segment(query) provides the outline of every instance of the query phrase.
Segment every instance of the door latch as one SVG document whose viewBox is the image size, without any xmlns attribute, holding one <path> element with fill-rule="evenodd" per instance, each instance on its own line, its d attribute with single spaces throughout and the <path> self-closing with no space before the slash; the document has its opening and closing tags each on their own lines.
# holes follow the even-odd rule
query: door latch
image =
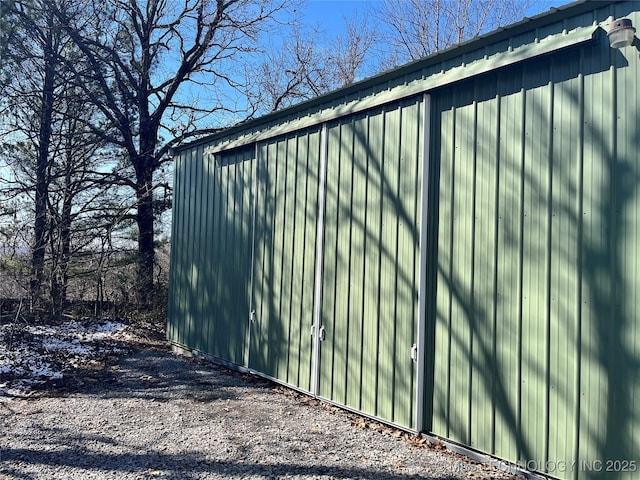
<svg viewBox="0 0 640 480">
<path fill-rule="evenodd" d="M 251 310 L 249 314 L 249 319 L 250 323 L 254 323 L 255 321 L 255 316 L 256 312 L 255 310 Z"/>
<path fill-rule="evenodd" d="M 418 351 L 417 344 L 414 343 L 412 346 L 411 351 L 411 359 L 415 362 L 419 361 L 418 360 Z"/>
<path fill-rule="evenodd" d="M 326 334 L 325 327 L 323 326 L 321 326 L 319 330 L 319 337 L 320 341 L 324 341 L 325 339 Z"/>
</svg>

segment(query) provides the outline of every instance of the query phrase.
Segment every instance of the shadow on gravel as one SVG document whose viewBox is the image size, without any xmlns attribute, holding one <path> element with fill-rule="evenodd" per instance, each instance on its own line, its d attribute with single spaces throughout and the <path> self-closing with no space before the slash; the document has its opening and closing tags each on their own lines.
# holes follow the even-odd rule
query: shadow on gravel
<svg viewBox="0 0 640 480">
<path fill-rule="evenodd" d="M 326 467 L 298 465 L 290 463 L 268 464 L 259 463 L 247 464 L 241 462 L 221 461 L 211 461 L 198 454 L 184 454 L 170 455 L 153 452 L 139 454 L 133 453 L 102 455 L 79 448 L 62 448 L 56 451 L 43 451 L 11 448 L 2 451 L 0 461 L 37 463 L 50 466 L 80 468 L 93 471 L 132 473 L 139 473 L 145 477 L 190 479 L 201 478 L 204 474 L 215 475 L 219 478 L 257 476 L 263 478 L 274 479 L 286 476 L 295 476 L 299 478 L 316 478 L 320 476 L 328 476 L 332 478 L 377 480 L 394 479 L 416 479 L 459 480 L 452 476 L 434 477 L 377 471 L 372 469 L 353 467 Z M 0 470 L 0 474 L 9 475 L 13 478 L 31 478 L 11 467 Z"/>
<path fill-rule="evenodd" d="M 260 461 L 253 463 L 240 457 L 229 459 L 216 459 L 194 450 L 199 439 L 188 439 L 195 444 L 182 453 L 168 451 L 159 444 L 149 443 L 142 447 L 130 445 L 109 428 L 107 421 L 89 426 L 80 432 L 62 423 L 49 428 L 35 421 L 29 427 L 25 442 L 36 438 L 37 446 L 20 444 L 21 439 L 16 437 L 0 449 L 0 478 L 44 478 L 28 471 L 35 467 L 46 467 L 48 472 L 63 472 L 69 468 L 99 477 L 117 478 L 121 477 L 178 479 L 225 478 L 257 478 L 272 479 L 283 478 L 314 479 L 321 478 L 382 480 L 387 479 L 426 479 L 457 480 L 451 476 L 429 476 L 384 470 L 380 468 L 360 466 L 324 465 L 319 461 L 314 465 L 300 464 L 284 459 L 276 464 Z M 151 402 L 172 402 L 180 398 L 196 402 L 207 402 L 236 399 L 247 390 L 267 392 L 276 388 L 275 384 L 253 376 L 241 374 L 202 360 L 182 357 L 173 355 L 164 347 L 137 351 L 106 362 L 100 370 L 78 369 L 63 387 L 39 393 L 39 397 L 59 397 L 71 392 L 107 399 L 140 399 Z M 211 415 L 218 415 L 219 411 L 212 404 Z M 33 410 L 22 415 L 38 414 L 40 410 Z"/>
<path fill-rule="evenodd" d="M 200 402 L 233 399 L 238 395 L 232 389 L 242 387 L 272 389 L 276 385 L 257 377 L 236 372 L 203 360 L 177 356 L 165 349 L 157 349 L 127 353 L 119 361 L 112 357 L 102 369 L 88 368 L 75 369 L 72 374 L 67 374 L 63 382 L 51 383 L 38 392 L 38 397 L 57 397 L 75 393 L 99 396 L 103 398 L 143 398 L 160 402 L 174 400 L 181 397 Z"/>
</svg>

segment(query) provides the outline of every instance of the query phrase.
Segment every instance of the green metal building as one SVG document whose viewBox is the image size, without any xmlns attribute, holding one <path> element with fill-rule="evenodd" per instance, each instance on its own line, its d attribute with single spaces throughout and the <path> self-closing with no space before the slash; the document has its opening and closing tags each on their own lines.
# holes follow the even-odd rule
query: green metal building
<svg viewBox="0 0 640 480">
<path fill-rule="evenodd" d="M 231 366 L 255 372 L 315 396 L 412 431 L 423 431 L 460 446 L 560 478 L 639 478 L 640 459 L 640 41 L 612 49 L 608 34 L 616 19 L 625 18 L 640 26 L 640 1 L 576 3 L 524 21 L 421 60 L 288 109 L 234 127 L 176 150 L 168 338 L 171 342 Z"/>
</svg>

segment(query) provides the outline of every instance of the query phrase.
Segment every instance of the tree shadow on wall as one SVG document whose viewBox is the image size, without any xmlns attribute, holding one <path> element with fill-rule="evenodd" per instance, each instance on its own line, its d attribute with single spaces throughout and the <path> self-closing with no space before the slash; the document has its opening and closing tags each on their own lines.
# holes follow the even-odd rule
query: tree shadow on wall
<svg viewBox="0 0 640 480">
<path fill-rule="evenodd" d="M 523 70 L 519 67 L 439 92 L 433 137 L 444 136 L 433 145 L 439 168 L 438 300 L 433 307 L 438 319 L 437 335 L 450 337 L 436 341 L 435 359 L 434 424 L 440 434 L 511 461 L 531 461 L 544 466 L 546 462 L 579 462 L 583 478 L 603 478 L 611 473 L 598 469 L 597 462 L 635 461 L 640 447 L 634 434 L 639 422 L 633 397 L 638 389 L 639 352 L 636 342 L 638 299 L 635 261 L 639 244 L 637 218 L 640 178 L 637 160 L 639 114 L 632 101 L 624 110 L 624 119 L 591 105 L 614 105 L 620 101 L 601 92 L 598 86 L 616 79 L 609 74 L 611 60 L 618 68 L 618 82 L 630 78 L 632 69 L 621 54 L 597 43 L 573 57 L 545 58 Z M 485 132 L 477 121 L 485 105 L 495 104 L 495 120 Z M 462 130 L 465 115 L 470 115 L 472 129 L 471 133 Z M 455 124 L 459 128 L 448 138 L 446 129 Z M 477 416 L 488 414 L 492 421 L 484 424 Z M 490 158 L 497 163 L 494 167 L 485 167 Z"/>
<path fill-rule="evenodd" d="M 168 331 L 169 339 L 186 346 L 238 365 L 244 365 L 248 320 L 251 247 L 251 224 L 253 171 L 252 166 L 253 150 L 245 149 L 215 159 L 199 150 L 182 159 L 176 166 L 177 183 L 173 230 L 170 319 Z"/>
</svg>

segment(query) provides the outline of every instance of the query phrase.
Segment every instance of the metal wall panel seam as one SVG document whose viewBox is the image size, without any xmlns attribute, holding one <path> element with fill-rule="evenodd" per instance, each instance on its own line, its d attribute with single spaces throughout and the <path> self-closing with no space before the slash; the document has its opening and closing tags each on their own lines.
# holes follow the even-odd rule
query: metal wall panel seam
<svg viewBox="0 0 640 480">
<path fill-rule="evenodd" d="M 447 267 L 447 272 L 448 278 L 453 278 L 453 271 L 455 263 L 453 254 L 455 237 L 454 236 L 454 229 L 455 203 L 456 185 L 455 181 L 456 167 L 456 155 L 455 151 L 456 139 L 458 132 L 456 128 L 457 120 L 457 106 L 452 107 L 451 128 L 451 146 L 450 159 L 446 159 L 451 162 L 449 183 L 450 181 L 450 191 L 448 201 L 450 205 L 451 216 L 448 220 L 449 242 L 448 248 L 449 256 L 449 261 Z M 451 435 L 451 402 L 452 360 L 453 328 L 452 323 L 453 301 L 453 296 L 450 291 L 448 295 L 447 314 L 446 318 L 447 342 L 446 354 L 447 358 L 446 365 L 447 374 L 446 379 L 446 395 L 445 400 L 446 404 L 445 408 L 446 436 L 448 439 Z M 452 99 L 455 103 L 455 92 Z"/>
<path fill-rule="evenodd" d="M 492 342 L 492 364 L 498 366 L 498 351 L 497 347 L 498 343 L 498 316 L 499 278 L 500 232 L 500 186 L 501 177 L 500 173 L 502 160 L 501 155 L 501 139 L 500 128 L 502 117 L 502 98 L 498 85 L 496 85 L 497 92 L 495 97 L 496 105 L 495 132 L 496 130 L 495 157 L 496 168 L 495 171 L 495 200 L 494 235 L 495 241 L 493 255 L 494 260 L 493 273 L 493 291 Z M 496 454 L 496 390 L 497 388 L 495 376 L 493 376 L 491 386 L 491 454 Z"/>
<path fill-rule="evenodd" d="M 471 156 L 472 160 L 472 179 L 470 240 L 470 272 L 469 299 L 471 315 L 476 316 L 476 278 L 477 274 L 476 267 L 477 228 L 478 218 L 477 214 L 478 178 L 477 164 L 478 160 L 478 96 L 477 92 L 478 86 L 477 81 L 474 85 L 474 99 L 472 103 L 473 113 L 473 122 L 472 143 L 473 147 Z M 467 408 L 467 444 L 473 445 L 473 423 L 474 409 L 478 407 L 474 402 L 473 394 L 474 378 L 474 338 L 476 333 L 470 322 L 469 343 L 469 354 L 470 364 L 468 374 L 468 388 L 469 402 Z"/>
<path fill-rule="evenodd" d="M 548 128 L 547 177 L 548 193 L 546 218 L 547 228 L 545 245 L 546 249 L 545 268 L 545 303 L 544 307 L 545 337 L 544 389 L 544 411 L 543 426 L 544 430 L 543 461 L 549 461 L 550 404 L 551 374 L 551 344 L 550 337 L 552 330 L 551 324 L 552 320 L 552 287 L 553 251 L 553 240 L 554 174 L 554 150 L 556 142 L 554 136 L 554 120 L 555 92 L 556 86 L 555 82 L 550 82 L 549 107 L 550 116 L 547 127 Z M 550 61 L 550 78 L 553 79 L 554 62 Z"/>
<path fill-rule="evenodd" d="M 211 146 L 207 149 L 213 153 L 238 147 L 289 133 L 387 104 L 470 78 L 563 49 L 591 41 L 595 38 L 596 31 L 601 28 L 598 24 L 567 33 L 559 34 L 536 43 L 524 45 L 514 50 L 496 54 L 497 58 L 482 59 L 472 63 L 456 67 L 451 70 L 384 91 L 375 93 L 364 98 L 356 100 L 314 113 L 306 113 L 295 119 L 266 127 L 256 132 L 246 134 L 230 141 Z"/>
<path fill-rule="evenodd" d="M 526 205 L 525 190 L 526 181 L 525 174 L 526 146 L 526 96 L 524 87 L 521 87 L 520 93 L 521 99 L 520 111 L 521 113 L 520 124 L 521 128 L 520 135 L 520 159 L 519 202 L 519 224 L 517 280 L 518 281 L 517 294 L 517 336 L 518 340 L 517 345 L 517 378 L 516 401 L 516 436 L 517 440 L 516 445 L 516 458 L 520 459 L 522 455 L 527 450 L 523 447 L 522 432 L 522 369 L 523 347 L 523 299 L 524 285 L 523 281 L 524 271 L 524 245 Z"/>
<path fill-rule="evenodd" d="M 318 205 L 318 215 L 316 237 L 316 267 L 315 290 L 315 302 L 312 332 L 313 336 L 312 392 L 314 396 L 318 396 L 319 392 L 319 383 L 320 377 L 319 373 L 320 349 L 320 328 L 322 309 L 322 295 L 324 236 L 325 204 L 326 179 L 327 161 L 327 124 L 323 123 L 321 131 L 320 148 L 320 169 L 319 182 Z"/>
<path fill-rule="evenodd" d="M 197 211 L 196 215 L 197 223 L 194 233 L 194 238 L 196 243 L 196 247 L 194 251 L 194 256 L 198 265 L 198 273 L 196 294 L 198 298 L 195 307 L 198 317 L 201 317 L 204 312 L 205 306 L 205 296 L 201 290 L 203 281 L 207 277 L 202 267 L 207 252 L 204 252 L 203 237 L 206 233 L 204 226 L 204 210 L 203 206 L 208 180 L 205 176 L 205 162 L 204 155 L 199 153 L 202 149 L 198 148 L 197 163 L 196 162 L 198 176 L 197 183 L 197 193 L 196 197 Z M 202 349 L 206 347 L 203 336 L 204 328 L 204 321 L 196 339 Z"/>
<path fill-rule="evenodd" d="M 427 255 L 429 206 L 430 159 L 431 100 L 430 94 L 423 94 L 422 122 L 423 132 L 421 190 L 421 219 L 419 243 L 419 264 L 418 309 L 417 342 L 416 395 L 416 408 L 415 429 L 420 432 L 424 426 L 423 410 L 424 406 L 426 343 L 425 335 L 426 329 L 426 304 L 427 294 L 433 294 L 433 292 L 427 292 Z"/>
<path fill-rule="evenodd" d="M 579 99 L 580 111 L 579 132 L 577 150 L 577 183 L 578 188 L 576 205 L 577 211 L 577 263 L 578 287 L 576 297 L 576 363 L 577 367 L 576 378 L 576 406 L 574 422 L 575 442 L 575 452 L 572 460 L 580 462 L 580 437 L 581 395 L 580 395 L 582 376 L 581 366 L 582 346 L 582 291 L 583 273 L 582 269 L 583 221 L 583 204 L 584 186 L 583 182 L 584 174 L 583 164 L 584 160 L 585 117 L 584 50 L 581 49 L 579 63 Z M 576 471 L 573 477 L 577 480 L 580 472 Z"/>
<path fill-rule="evenodd" d="M 197 155 L 197 149 L 189 152 L 189 173 L 188 180 L 189 184 L 188 205 L 188 220 L 187 233 L 189 240 L 189 249 L 191 257 L 194 254 L 196 245 L 195 242 L 195 225 L 196 219 L 194 211 L 195 205 L 196 190 L 193 186 L 195 174 L 194 172 L 196 165 L 194 157 Z M 193 346 L 193 341 L 192 334 L 194 319 L 193 303 L 194 287 L 194 280 L 197 270 L 197 266 L 193 264 L 193 259 L 190 257 L 191 263 L 188 280 L 190 299 L 189 303 L 190 305 L 189 318 L 186 324 L 185 333 L 186 343 Z"/>
</svg>

